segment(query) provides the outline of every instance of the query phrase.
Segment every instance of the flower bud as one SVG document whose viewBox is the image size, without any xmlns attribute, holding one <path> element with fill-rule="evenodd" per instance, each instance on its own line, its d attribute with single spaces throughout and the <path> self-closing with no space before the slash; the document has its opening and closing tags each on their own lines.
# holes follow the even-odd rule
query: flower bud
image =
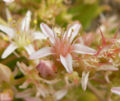
<svg viewBox="0 0 120 101">
<path fill-rule="evenodd" d="M 38 67 L 36 67 L 42 77 L 53 76 L 55 75 L 56 69 L 55 65 L 53 64 L 54 63 L 48 60 L 41 60 L 39 64 L 36 66 Z"/>
</svg>

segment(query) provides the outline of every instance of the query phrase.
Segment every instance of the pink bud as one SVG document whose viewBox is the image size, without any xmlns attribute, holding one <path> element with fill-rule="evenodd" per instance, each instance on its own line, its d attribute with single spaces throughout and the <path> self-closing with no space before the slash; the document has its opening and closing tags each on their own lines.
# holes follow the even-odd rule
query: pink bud
<svg viewBox="0 0 120 101">
<path fill-rule="evenodd" d="M 53 64 L 54 63 L 48 60 L 41 60 L 39 64 L 36 66 L 38 67 L 36 67 L 42 77 L 53 76 L 54 76 L 56 71 L 56 66 Z"/>
</svg>

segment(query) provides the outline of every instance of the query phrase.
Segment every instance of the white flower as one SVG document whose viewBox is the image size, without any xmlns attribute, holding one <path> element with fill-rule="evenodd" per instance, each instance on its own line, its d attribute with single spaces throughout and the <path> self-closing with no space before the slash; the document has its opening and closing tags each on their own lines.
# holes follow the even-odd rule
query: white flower
<svg viewBox="0 0 120 101">
<path fill-rule="evenodd" d="M 33 46 L 32 43 L 35 40 L 47 39 L 46 38 L 41 32 L 36 32 L 32 30 L 30 30 L 31 13 L 32 12 L 28 11 L 20 24 L 20 27 L 19 25 L 13 26 L 14 25 L 10 23 L 12 19 L 12 18 L 9 11 L 8 12 L 8 8 L 6 11 L 7 15 L 7 18 L 10 24 L 9 26 L 11 27 L 6 26 L 2 25 L 0 25 L 0 30 L 6 33 L 9 41 L 10 41 L 10 44 L 6 49 L 2 55 L 2 58 L 6 58 L 8 56 L 14 51 L 18 48 L 24 48 L 27 52 L 29 55 L 35 51 Z"/>
<path fill-rule="evenodd" d="M 42 23 L 41 22 L 40 26 L 43 33 L 49 38 L 51 45 L 51 47 L 45 47 L 30 55 L 30 59 L 35 59 L 40 58 L 51 55 L 55 55 L 56 57 L 60 59 L 61 62 L 65 68 L 68 73 L 72 73 L 73 72 L 72 63 L 72 57 L 71 53 L 86 54 L 92 55 L 96 54 L 96 51 L 95 50 L 84 45 L 79 43 L 78 44 L 74 44 L 73 39 L 74 41 L 74 39 L 77 35 L 81 26 L 79 23 L 76 23 L 74 24 L 70 27 L 69 28 L 65 33 L 63 36 L 59 37 L 58 37 L 56 33 L 54 33 L 54 31 L 49 28 L 46 24 Z"/>
</svg>

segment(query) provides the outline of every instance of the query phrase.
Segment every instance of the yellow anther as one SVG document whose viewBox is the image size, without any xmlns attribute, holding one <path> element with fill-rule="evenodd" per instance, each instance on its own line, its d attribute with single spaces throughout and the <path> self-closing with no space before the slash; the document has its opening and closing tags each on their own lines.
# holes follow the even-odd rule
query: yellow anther
<svg viewBox="0 0 120 101">
<path fill-rule="evenodd" d="M 30 44 L 30 40 L 27 40 L 27 44 Z"/>
<path fill-rule="evenodd" d="M 32 22 L 35 24 L 37 24 L 37 20 L 36 19 Z"/>
<path fill-rule="evenodd" d="M 18 34 L 20 34 L 19 30 L 17 33 Z"/>
<path fill-rule="evenodd" d="M 8 37 L 3 37 L 3 40 L 8 41 Z"/>
<path fill-rule="evenodd" d="M 12 20 L 13 19 L 9 18 L 8 21 L 11 22 Z"/>
</svg>

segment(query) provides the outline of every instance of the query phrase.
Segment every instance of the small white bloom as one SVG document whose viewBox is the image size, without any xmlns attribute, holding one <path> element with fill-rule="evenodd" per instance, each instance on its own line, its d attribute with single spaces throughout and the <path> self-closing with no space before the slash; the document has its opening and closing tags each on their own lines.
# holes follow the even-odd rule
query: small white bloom
<svg viewBox="0 0 120 101">
<path fill-rule="evenodd" d="M 2 55 L 2 58 L 5 58 L 11 54 L 15 49 L 20 48 L 25 49 L 29 55 L 33 53 L 34 52 L 35 52 L 34 48 L 32 44 L 32 42 L 35 40 L 39 40 L 47 38 L 41 33 L 37 31 L 38 32 L 31 30 L 30 29 L 31 13 L 29 10 L 26 14 L 26 15 L 23 19 L 20 24 L 20 25 L 21 26 L 17 25 L 13 27 L 13 24 L 12 26 L 10 22 L 9 28 L 8 26 L 0 25 L 0 30 L 6 33 L 9 41 L 10 41 L 10 45 L 6 49 Z M 8 9 L 6 9 L 7 19 L 9 19 L 7 20 L 12 19 L 11 15 Z"/>
</svg>

